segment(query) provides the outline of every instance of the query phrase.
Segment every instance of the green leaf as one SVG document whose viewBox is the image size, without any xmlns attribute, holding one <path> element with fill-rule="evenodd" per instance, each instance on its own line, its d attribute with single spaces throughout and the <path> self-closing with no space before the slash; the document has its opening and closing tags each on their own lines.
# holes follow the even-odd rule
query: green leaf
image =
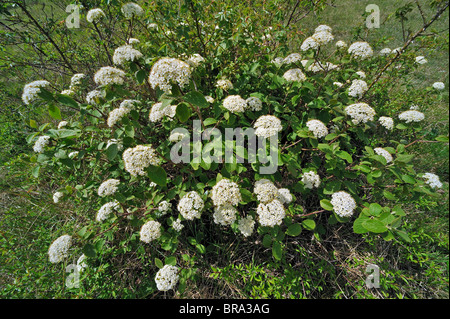
<svg viewBox="0 0 450 319">
<path fill-rule="evenodd" d="M 409 184 L 415 184 L 416 182 L 416 180 L 412 177 L 408 175 L 403 175 L 401 176 L 403 181 Z"/>
<path fill-rule="evenodd" d="M 289 226 L 286 232 L 287 235 L 292 236 L 297 236 L 301 233 L 302 229 L 301 225 L 297 223 L 296 223 Z"/>
<path fill-rule="evenodd" d="M 116 156 L 118 152 L 118 145 L 114 143 L 114 144 L 109 145 L 109 146 L 106 150 L 106 154 L 109 161 L 113 161 Z"/>
<path fill-rule="evenodd" d="M 35 120 L 30 119 L 29 123 L 30 127 L 37 129 L 38 128 L 37 123 Z"/>
<path fill-rule="evenodd" d="M 316 228 L 316 224 L 314 220 L 310 219 L 306 219 L 302 221 L 302 224 L 305 229 L 310 230 L 314 230 Z"/>
<path fill-rule="evenodd" d="M 333 211 L 333 206 L 330 201 L 326 199 L 322 199 L 320 202 L 320 206 L 324 209 L 328 211 Z"/>
<path fill-rule="evenodd" d="M 449 137 L 444 135 L 439 135 L 441 136 L 438 136 L 434 139 L 437 141 L 448 143 L 449 141 Z"/>
<path fill-rule="evenodd" d="M 87 257 L 94 258 L 96 257 L 97 253 L 94 246 L 93 245 L 88 243 L 87 245 L 86 243 L 82 249 L 82 251 Z"/>
<path fill-rule="evenodd" d="M 177 262 L 177 260 L 175 256 L 171 256 L 166 258 L 165 259 L 165 263 L 166 265 L 170 265 L 175 266 Z"/>
<path fill-rule="evenodd" d="M 391 192 L 384 190 L 383 193 L 384 197 L 389 200 L 395 200 L 397 199 L 394 194 L 391 193 Z"/>
<path fill-rule="evenodd" d="M 349 163 L 352 163 L 353 161 L 352 157 L 351 156 L 348 152 L 344 151 L 338 151 L 337 150 L 336 155 L 339 157 L 345 160 Z"/>
<path fill-rule="evenodd" d="M 394 232 L 403 240 L 409 243 L 410 241 L 411 243 L 411 240 L 408 235 L 405 231 L 397 230 Z"/>
<path fill-rule="evenodd" d="M 353 229 L 354 233 L 359 234 L 367 233 L 368 231 L 363 225 L 363 223 L 369 220 L 368 217 L 363 215 L 356 219 L 353 224 Z"/>
<path fill-rule="evenodd" d="M 281 260 L 282 256 L 282 249 L 281 245 L 278 241 L 274 241 L 272 245 L 272 253 L 273 257 L 277 260 Z"/>
<path fill-rule="evenodd" d="M 382 211 L 382 206 L 376 203 L 371 203 L 369 207 L 369 213 L 370 215 L 378 217 Z"/>
<path fill-rule="evenodd" d="M 177 105 L 176 111 L 176 115 L 179 120 L 183 123 L 187 121 L 191 115 L 191 111 L 187 104 L 185 103 L 181 103 Z"/>
<path fill-rule="evenodd" d="M 38 165 L 34 167 L 32 171 L 32 176 L 36 178 L 38 178 L 40 170 L 40 166 Z"/>
<path fill-rule="evenodd" d="M 206 118 L 203 122 L 205 126 L 207 126 L 217 123 L 217 120 L 213 118 Z"/>
<path fill-rule="evenodd" d="M 206 100 L 203 94 L 197 91 L 190 91 L 192 92 L 188 92 L 183 98 L 185 101 L 200 108 L 205 108 L 209 107 L 209 103 Z"/>
<path fill-rule="evenodd" d="M 148 175 L 151 181 L 155 183 L 160 186 L 165 187 L 167 183 L 167 175 L 165 171 L 162 167 L 150 165 L 147 169 Z"/>
<path fill-rule="evenodd" d="M 388 230 L 384 224 L 380 221 L 377 219 L 368 219 L 363 222 L 362 221 L 362 226 L 368 230 L 369 231 L 375 233 L 382 233 Z"/>
<path fill-rule="evenodd" d="M 143 70 L 139 70 L 135 73 L 135 77 L 137 81 L 139 84 L 143 84 L 146 78 L 146 72 Z"/>
<path fill-rule="evenodd" d="M 47 90 L 43 88 L 39 88 L 40 92 L 39 91 L 38 96 L 45 100 L 49 102 L 54 101 L 54 97 L 52 93 L 51 93 Z"/>
<path fill-rule="evenodd" d="M 56 94 L 56 97 L 57 101 L 64 105 L 65 105 L 78 109 L 78 104 L 75 100 L 70 97 L 66 95 L 60 94 Z"/>
<path fill-rule="evenodd" d="M 264 247 L 269 248 L 271 246 L 272 242 L 272 237 L 268 234 L 266 234 L 263 238 L 262 242 Z"/>
<path fill-rule="evenodd" d="M 155 258 L 155 265 L 160 269 L 164 267 L 164 265 L 162 261 L 158 258 Z"/>
<path fill-rule="evenodd" d="M 61 114 L 60 110 L 57 106 L 52 103 L 51 102 L 48 106 L 49 115 L 53 118 L 57 120 L 61 120 Z"/>
</svg>

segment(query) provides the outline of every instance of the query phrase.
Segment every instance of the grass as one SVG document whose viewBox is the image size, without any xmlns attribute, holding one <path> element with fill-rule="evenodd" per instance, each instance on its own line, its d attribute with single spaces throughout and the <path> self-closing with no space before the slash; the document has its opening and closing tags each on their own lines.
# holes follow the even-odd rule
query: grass
<svg viewBox="0 0 450 319">
<path fill-rule="evenodd" d="M 188 281 L 185 294 L 158 293 L 155 289 L 152 277 L 156 269 L 152 258 L 135 256 L 139 248 L 130 243 L 130 250 L 123 257 L 113 256 L 94 271 L 88 269 L 83 276 L 83 287 L 79 290 L 68 290 L 64 284 L 65 276 L 64 265 L 51 265 L 47 259 L 47 248 L 56 236 L 78 227 L 79 216 L 74 212 L 75 204 L 69 204 L 61 209 L 51 202 L 52 187 L 43 179 L 38 181 L 30 177 L 30 167 L 16 158 L 11 158 L 0 165 L 0 247 L 2 256 L 0 260 L 0 297 L 5 298 L 264 298 L 449 298 L 448 228 L 448 145 L 425 143 L 410 148 L 416 155 L 417 171 L 434 171 L 446 184 L 436 198 L 422 198 L 409 202 L 405 208 L 408 213 L 406 226 L 412 242 L 408 244 L 396 241 L 386 242 L 374 237 L 353 235 L 351 224 L 329 226 L 320 241 L 315 240 L 311 232 L 305 231 L 297 238 L 287 240 L 286 264 L 273 262 L 271 250 L 262 246 L 258 237 L 249 240 L 237 239 L 228 231 L 218 233 L 216 228 L 205 229 L 206 254 L 201 255 L 185 238 L 179 249 L 187 258 L 180 263 L 187 265 L 194 263 L 197 268 L 196 281 Z M 386 46 L 394 48 L 402 44 L 402 29 L 400 24 L 391 14 L 394 10 L 409 1 L 377 1 L 381 15 L 381 27 L 366 33 L 364 29 L 359 33 L 355 31 L 364 24 L 364 8 L 373 1 L 349 1 L 345 0 L 328 7 L 317 16 L 309 16 L 299 22 L 312 31 L 319 23 L 332 26 L 335 39 L 356 40 L 358 35 L 373 41 L 384 39 L 373 47 L 378 50 Z M 389 96 L 394 102 L 404 100 L 420 102 L 424 95 L 418 92 L 436 81 L 446 82 L 446 90 L 429 105 L 420 106 L 426 113 L 430 139 L 438 135 L 448 135 L 448 50 L 443 42 L 436 42 L 434 51 L 425 53 L 420 50 L 420 43 L 414 45 L 418 54 L 426 55 L 429 63 L 421 67 L 408 80 L 417 91 L 412 94 L 399 89 Z M 377 264 L 380 268 L 380 289 L 367 289 L 365 284 L 367 264 Z M 404 29 L 417 30 L 422 22 L 418 10 L 414 7 Z M 440 31 L 448 27 L 448 11 L 433 28 Z M 404 109 L 410 108 L 408 104 L 398 106 Z M 432 41 L 432 37 L 425 37 L 423 41 Z M 92 286 L 101 282 L 101 286 Z M 293 43 L 293 51 L 297 44 Z"/>
</svg>

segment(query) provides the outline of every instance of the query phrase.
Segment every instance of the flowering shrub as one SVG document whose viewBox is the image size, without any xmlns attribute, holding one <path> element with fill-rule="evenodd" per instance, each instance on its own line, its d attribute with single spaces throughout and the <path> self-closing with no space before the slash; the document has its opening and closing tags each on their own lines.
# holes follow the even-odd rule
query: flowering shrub
<svg viewBox="0 0 450 319">
<path fill-rule="evenodd" d="M 149 28 L 132 43 L 123 43 L 114 51 L 113 65 L 102 66 L 94 75 L 74 74 L 69 91 L 53 92 L 45 81 L 36 81 L 24 86 L 24 100 L 27 104 L 45 102 L 52 117 L 61 122 L 43 124 L 27 138 L 36 153 L 28 158 L 35 163 L 34 176 L 44 169 L 52 174 L 61 187 L 53 198 L 56 203 L 69 199 L 90 205 L 92 214 L 84 216 L 85 224 L 50 244 L 49 259 L 52 263 L 62 262 L 69 255 L 71 245 L 81 248 L 84 266 L 95 265 L 102 255 L 109 256 L 133 251 L 143 256 L 152 256 L 160 270 L 154 274 L 157 290 L 183 289 L 188 278 L 193 278 L 192 263 L 178 248 L 188 242 L 200 254 L 205 254 L 208 244 L 192 231 L 198 225 L 210 225 L 217 232 L 231 232 L 242 239 L 260 238 L 260 245 L 271 249 L 274 260 L 281 261 L 290 245 L 290 238 L 299 236 L 303 230 L 310 232 L 319 240 L 329 227 L 338 223 L 349 224 L 357 234 L 370 234 L 386 240 L 410 240 L 401 225 L 406 213 L 399 202 L 412 196 L 431 195 L 442 185 L 436 175 L 414 170 L 408 148 L 411 140 L 421 132 L 421 122 L 426 115 L 407 106 L 401 114 L 377 109 L 370 95 L 369 82 L 376 72 L 390 57 L 373 49 L 369 43 L 359 41 L 349 45 L 333 36 L 331 27 L 322 24 L 301 45 L 301 53 L 289 52 L 283 28 L 266 30 L 262 38 L 249 20 L 236 22 L 233 10 L 218 13 L 217 25 L 194 19 L 176 24 L 171 20 L 145 20 L 145 10 L 133 3 L 127 3 L 120 9 L 130 28 L 134 21 L 148 22 Z M 266 143 L 262 150 L 276 166 L 276 173 L 263 175 L 260 169 L 267 162 L 250 160 L 250 138 L 241 146 L 234 139 L 239 129 L 254 129 L 259 141 L 277 137 L 275 156 L 271 144 Z M 172 151 L 177 146 L 189 155 L 189 164 L 172 161 Z M 92 9 L 86 19 L 100 26 L 105 15 L 101 9 Z M 231 149 L 231 161 L 218 155 L 213 162 L 195 155 L 213 152 L 224 154 Z M 223 141 L 207 130 L 224 133 L 227 128 L 236 132 L 232 139 Z M 188 1 L 183 10 L 197 12 L 197 4 Z M 200 122 L 200 132 L 196 132 L 194 120 Z M 69 175 L 73 183 L 64 183 Z M 160 47 L 153 47 L 158 42 L 165 43 Z M 421 57 L 416 64 L 424 63 Z"/>
</svg>

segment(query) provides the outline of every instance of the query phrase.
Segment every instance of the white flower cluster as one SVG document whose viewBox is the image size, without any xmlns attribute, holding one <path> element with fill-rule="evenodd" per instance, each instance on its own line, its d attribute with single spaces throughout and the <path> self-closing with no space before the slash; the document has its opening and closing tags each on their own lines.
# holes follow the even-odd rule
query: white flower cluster
<svg viewBox="0 0 450 319">
<path fill-rule="evenodd" d="M 157 86 L 166 93 L 171 93 L 171 84 L 178 84 L 182 88 L 188 83 L 191 76 L 192 71 L 189 65 L 185 62 L 178 59 L 172 58 L 161 58 L 153 65 L 149 76 L 148 81 L 154 90 Z"/>
<path fill-rule="evenodd" d="M 244 112 L 247 107 L 247 102 L 241 96 L 237 95 L 230 95 L 225 98 L 223 102 L 223 106 L 231 112 L 234 113 Z"/>
<path fill-rule="evenodd" d="M 278 190 L 277 199 L 283 204 L 288 204 L 292 202 L 293 198 L 292 194 L 290 193 L 289 189 L 285 188 L 281 188 L 279 189 Z"/>
<path fill-rule="evenodd" d="M 101 183 L 98 189 L 98 195 L 102 197 L 109 196 L 113 195 L 118 189 L 118 187 L 116 187 L 120 184 L 120 180 L 116 179 L 109 179 Z"/>
<path fill-rule="evenodd" d="M 160 121 L 166 116 L 170 119 L 168 120 L 173 120 L 173 119 L 176 114 L 176 105 L 170 105 L 163 108 L 162 107 L 162 102 L 158 102 L 153 105 L 150 111 L 149 116 L 149 120 L 154 123 Z"/>
<path fill-rule="evenodd" d="M 79 152 L 77 151 L 72 151 L 74 152 L 70 152 L 68 155 L 69 158 L 72 159 L 78 156 Z"/>
<path fill-rule="evenodd" d="M 324 25 L 320 25 L 315 29 L 315 33 L 311 36 L 305 39 L 301 45 L 301 49 L 302 51 L 306 51 L 310 49 L 314 49 L 314 50 L 318 49 L 321 45 L 324 45 L 334 40 L 334 36 L 332 34 L 332 29 L 328 26 Z"/>
<path fill-rule="evenodd" d="M 243 218 L 238 221 L 238 227 L 239 231 L 243 234 L 244 237 L 249 237 L 253 233 L 255 222 L 252 216 L 248 216 L 244 218 Z"/>
<path fill-rule="evenodd" d="M 278 198 L 278 190 L 276 186 L 270 181 L 267 179 L 262 179 L 257 181 L 256 180 L 254 187 L 254 192 L 257 196 L 257 200 L 261 202 L 262 203 L 267 203 L 273 200 Z"/>
<path fill-rule="evenodd" d="M 37 80 L 39 81 L 34 81 L 25 85 L 23 90 L 22 99 L 24 103 L 28 105 L 38 98 L 38 93 L 40 93 L 40 88 L 45 88 L 49 86 L 50 84 L 48 81 L 44 80 Z"/>
<path fill-rule="evenodd" d="M 415 122 L 419 122 L 423 120 L 424 120 L 425 117 L 423 113 L 416 110 L 407 110 L 409 111 L 405 111 L 399 114 L 399 119 L 405 121 L 406 123 Z"/>
<path fill-rule="evenodd" d="M 347 47 L 348 46 L 347 43 L 341 40 L 340 40 L 335 43 L 337 44 L 335 44 L 338 49 L 342 49 Z"/>
<path fill-rule="evenodd" d="M 259 136 L 267 138 L 275 135 L 282 130 L 281 120 L 274 116 L 270 115 L 264 115 L 262 116 L 261 116 L 256 120 L 254 124 L 255 133 L 258 137 Z"/>
<path fill-rule="evenodd" d="M 392 52 L 393 51 L 389 48 L 383 48 L 379 53 L 380 55 L 385 56 L 390 55 Z"/>
<path fill-rule="evenodd" d="M 189 57 L 189 59 L 187 61 L 188 64 L 194 68 L 198 67 L 199 65 L 205 61 L 205 59 L 199 54 L 196 53 Z"/>
<path fill-rule="evenodd" d="M 348 50 L 348 54 L 349 53 L 355 57 L 358 58 L 362 59 L 366 59 L 372 56 L 373 56 L 373 50 L 370 45 L 369 43 L 360 41 L 359 42 L 355 42 L 349 46 Z"/>
<path fill-rule="evenodd" d="M 165 201 L 161 201 L 158 206 L 158 211 L 164 215 L 171 210 L 172 204 L 170 202 L 163 200 Z"/>
<path fill-rule="evenodd" d="M 126 64 L 127 62 L 131 62 L 136 61 L 143 57 L 143 54 L 139 51 L 135 49 L 130 45 L 125 45 L 118 47 L 115 51 L 113 57 L 113 64 L 122 66 Z"/>
<path fill-rule="evenodd" d="M 349 96 L 361 98 L 362 96 L 368 89 L 367 83 L 363 80 L 355 80 L 357 79 L 353 80 L 351 85 L 349 89 Z"/>
<path fill-rule="evenodd" d="M 50 137 L 45 135 L 44 136 L 40 136 L 35 143 L 33 147 L 34 152 L 39 153 L 40 153 L 44 152 L 44 148 L 49 144 L 49 141 Z"/>
<path fill-rule="evenodd" d="M 285 209 L 283 205 L 279 200 L 276 199 L 266 204 L 260 203 L 257 208 L 257 212 L 259 219 L 259 223 L 263 226 L 273 227 L 276 225 L 281 225 L 282 221 L 285 216 Z"/>
<path fill-rule="evenodd" d="M 425 64 L 429 61 L 423 56 L 418 56 L 415 58 L 415 62 L 418 64 Z"/>
<path fill-rule="evenodd" d="M 436 83 L 432 83 L 434 84 L 432 85 L 434 89 L 439 90 L 444 90 L 445 88 L 445 84 L 442 82 L 434 82 Z"/>
<path fill-rule="evenodd" d="M 76 92 L 80 89 L 83 84 L 83 81 L 86 77 L 86 75 L 82 73 L 77 73 L 72 76 L 71 81 L 69 88 L 70 91 Z"/>
<path fill-rule="evenodd" d="M 105 91 L 101 90 L 95 90 L 88 92 L 88 94 L 86 96 L 86 100 L 88 104 L 94 105 L 99 104 L 100 100 L 100 99 L 104 99 L 106 96 L 106 95 Z"/>
<path fill-rule="evenodd" d="M 373 121 L 375 114 L 376 114 L 374 109 L 370 107 L 367 103 L 357 103 L 347 106 L 345 109 L 346 114 L 350 116 L 352 118 L 352 122 L 355 124 L 365 123 L 369 121 Z"/>
<path fill-rule="evenodd" d="M 160 161 L 154 149 L 150 146 L 140 145 L 135 146 L 137 147 L 126 149 L 123 154 L 123 158 L 125 166 L 125 170 L 134 176 L 138 175 L 142 176 L 146 175 L 145 169 L 150 165 L 159 166 Z"/>
<path fill-rule="evenodd" d="M 55 192 L 53 195 L 53 199 L 54 203 L 58 203 L 59 201 L 64 195 L 63 193 L 58 191 L 59 192 Z"/>
<path fill-rule="evenodd" d="M 104 204 L 99 210 L 97 213 L 96 218 L 96 219 L 98 222 L 102 222 L 106 220 L 113 211 L 118 209 L 120 206 L 119 202 L 116 200 L 109 202 Z"/>
<path fill-rule="evenodd" d="M 230 205 L 233 206 L 237 206 L 242 199 L 242 198 L 238 184 L 228 179 L 223 178 L 212 187 L 211 196 L 214 206 L 226 206 Z"/>
<path fill-rule="evenodd" d="M 103 10 L 99 8 L 95 8 L 88 11 L 86 18 L 87 21 L 91 23 L 96 23 L 100 21 L 101 19 L 105 17 L 105 14 Z"/>
<path fill-rule="evenodd" d="M 125 72 L 121 70 L 114 67 L 106 66 L 108 67 L 103 67 L 101 68 L 95 73 L 94 78 L 95 84 L 103 86 L 115 84 L 121 85 L 124 83 L 125 73 Z"/>
<path fill-rule="evenodd" d="M 177 132 L 174 132 L 170 134 L 169 139 L 170 142 L 176 143 L 182 140 L 185 136 L 185 134 Z"/>
<path fill-rule="evenodd" d="M 266 179 L 262 179 L 255 182 L 254 189 L 254 195 L 255 193 L 259 202 L 260 202 L 257 208 L 257 212 L 259 219 L 260 224 L 263 226 L 267 226 L 272 227 L 276 225 L 281 225 L 282 220 L 285 216 L 285 209 L 283 204 L 289 204 L 292 200 L 292 196 L 288 189 L 279 189 L 270 181 Z"/>
<path fill-rule="evenodd" d="M 50 246 L 48 252 L 49 257 L 49 261 L 52 263 L 58 263 L 62 261 L 66 258 L 68 257 L 68 253 L 70 248 L 72 244 L 72 237 L 69 235 L 62 235 L 53 242 Z"/>
<path fill-rule="evenodd" d="M 219 79 L 216 84 L 216 88 L 217 87 L 223 90 L 227 91 L 233 89 L 234 86 L 233 85 L 231 81 L 227 79 Z"/>
<path fill-rule="evenodd" d="M 58 123 L 58 127 L 56 128 L 61 129 L 63 129 L 66 125 L 67 127 L 68 122 L 66 121 L 61 121 Z"/>
<path fill-rule="evenodd" d="M 423 176 L 424 179 L 426 179 L 425 182 L 427 184 L 432 188 L 442 188 L 443 185 L 441 181 L 440 183 L 439 177 L 435 174 L 431 173 L 425 173 Z"/>
<path fill-rule="evenodd" d="M 257 97 L 253 97 L 253 96 L 246 99 L 247 107 L 249 110 L 254 111 L 258 111 L 262 110 L 262 101 Z"/>
<path fill-rule="evenodd" d="M 144 13 L 143 9 L 137 4 L 132 2 L 130 2 L 125 4 L 121 7 L 121 11 L 124 16 L 126 19 L 130 19 L 134 17 L 139 17 L 143 15 Z"/>
<path fill-rule="evenodd" d="M 353 213 L 356 208 L 356 204 L 355 200 L 351 197 L 351 195 L 344 191 L 340 191 L 335 193 L 332 195 L 331 203 L 336 214 L 341 217 L 350 217 Z"/>
<path fill-rule="evenodd" d="M 154 240 L 158 239 L 161 235 L 161 224 L 157 221 L 151 220 L 147 222 L 141 227 L 140 234 L 140 240 L 146 243 L 149 243 Z"/>
<path fill-rule="evenodd" d="M 387 163 L 389 163 L 393 161 L 393 157 L 392 156 L 389 152 L 382 148 L 378 147 L 379 148 L 375 148 L 374 150 L 377 155 L 379 155 L 383 156 L 386 160 Z"/>
<path fill-rule="evenodd" d="M 355 74 L 357 75 L 362 79 L 366 78 L 366 74 L 365 72 L 360 70 L 361 71 L 357 71 Z"/>
<path fill-rule="evenodd" d="M 384 127 L 388 130 L 392 130 L 394 126 L 394 122 L 392 118 L 391 117 L 381 116 L 378 120 L 383 127 Z"/>
<path fill-rule="evenodd" d="M 309 120 L 306 124 L 306 125 L 308 128 L 310 132 L 311 130 L 316 138 L 321 138 L 326 136 L 327 134 L 328 136 L 328 130 L 326 126 L 322 121 L 318 120 Z"/>
<path fill-rule="evenodd" d="M 238 210 L 234 207 L 230 205 L 225 205 L 227 206 L 219 206 L 214 208 L 213 219 L 214 219 L 214 223 L 224 226 L 228 226 L 232 224 L 236 221 Z"/>
<path fill-rule="evenodd" d="M 177 209 L 186 220 L 192 220 L 195 218 L 200 218 L 201 214 L 204 207 L 204 201 L 196 191 L 190 191 L 181 198 L 177 206 Z"/>
<path fill-rule="evenodd" d="M 313 189 L 315 187 L 319 187 L 321 182 L 320 180 L 320 176 L 316 173 L 313 171 L 309 171 L 305 173 L 304 173 L 301 181 L 303 182 L 305 188 Z"/>
<path fill-rule="evenodd" d="M 183 226 L 181 222 L 181 219 L 178 218 L 177 220 L 173 221 L 172 226 L 172 227 L 175 231 L 179 232 L 184 228 L 184 224 Z"/>
<path fill-rule="evenodd" d="M 298 68 L 294 68 L 294 69 L 287 70 L 283 75 L 283 78 L 287 81 L 292 82 L 299 81 L 297 82 L 305 81 L 306 79 L 306 77 L 302 70 Z"/>
<path fill-rule="evenodd" d="M 129 108 L 124 108 L 120 107 L 113 110 L 109 113 L 107 121 L 107 125 L 110 127 L 112 127 L 118 122 L 126 115 L 131 111 Z"/>
<path fill-rule="evenodd" d="M 298 53 L 291 53 L 282 60 L 282 63 L 285 64 L 290 64 L 300 62 L 302 58 L 300 54 Z"/>
<path fill-rule="evenodd" d="M 179 276 L 178 274 L 179 270 L 178 267 L 170 265 L 166 265 L 158 271 L 155 277 L 155 281 L 157 286 L 157 289 L 161 291 L 167 291 L 175 288 L 175 287 L 179 280 Z"/>
<path fill-rule="evenodd" d="M 307 70 L 311 72 L 316 73 L 323 71 L 329 71 L 340 68 L 338 66 L 330 62 L 323 63 L 319 61 L 316 61 L 314 62 L 308 66 Z M 307 60 L 302 60 L 302 64 L 305 68 L 309 61 Z"/>
</svg>

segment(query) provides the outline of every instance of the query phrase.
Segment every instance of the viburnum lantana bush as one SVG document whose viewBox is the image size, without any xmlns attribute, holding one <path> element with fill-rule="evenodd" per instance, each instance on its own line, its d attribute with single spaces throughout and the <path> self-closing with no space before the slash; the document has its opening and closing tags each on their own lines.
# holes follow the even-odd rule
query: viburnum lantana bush
<svg viewBox="0 0 450 319">
<path fill-rule="evenodd" d="M 151 257 L 160 269 L 154 276 L 156 288 L 162 291 L 182 289 L 193 273 L 188 266 L 194 267 L 183 249 L 187 243 L 204 255 L 207 242 L 192 234 L 196 225 L 209 224 L 219 232 L 230 232 L 244 240 L 253 237 L 260 238 L 259 244 L 271 249 L 274 260 L 284 259 L 290 237 L 300 236 L 302 231 L 313 232 L 317 239 L 336 223 L 350 224 L 356 234 L 373 234 L 383 240 L 409 240 L 401 222 L 406 214 L 401 203 L 408 196 L 432 194 L 443 185 L 435 174 L 414 171 L 407 145 L 421 134 L 421 121 L 427 115 L 406 104 L 402 113 L 378 110 L 372 103 L 368 85 L 377 70 L 393 56 L 391 52 L 376 53 L 368 42 L 348 43 L 333 36 L 331 27 L 322 24 L 302 42 L 299 52 L 289 52 L 285 31 L 282 27 L 259 30 L 249 21 L 238 21 L 233 10 L 217 13 L 214 22 L 197 20 L 194 14 L 185 22 L 172 20 L 155 21 L 139 5 L 130 3 L 120 8 L 128 36 L 138 24 L 148 23 L 145 32 L 126 39 L 112 54 L 113 65 L 104 65 L 92 75 L 74 74 L 69 88 L 63 88 L 62 93 L 54 92 L 48 82 L 39 80 L 26 85 L 23 92 L 23 103 L 43 103 L 58 124 L 44 123 L 27 138 L 35 153 L 28 159 L 36 164 L 33 175 L 45 169 L 61 187 L 53 196 L 55 204 L 69 199 L 91 209 L 83 218 L 84 224 L 49 243 L 49 262 L 58 263 L 70 257 L 73 251 L 83 251 L 79 261 L 80 270 L 95 266 L 102 256 L 114 256 L 134 250 L 136 254 Z M 100 29 L 106 14 L 99 7 L 87 12 L 87 21 Z M 183 11 L 197 13 L 196 4 L 187 1 Z M 161 251 L 165 251 L 165 262 L 161 262 Z"/>
</svg>

